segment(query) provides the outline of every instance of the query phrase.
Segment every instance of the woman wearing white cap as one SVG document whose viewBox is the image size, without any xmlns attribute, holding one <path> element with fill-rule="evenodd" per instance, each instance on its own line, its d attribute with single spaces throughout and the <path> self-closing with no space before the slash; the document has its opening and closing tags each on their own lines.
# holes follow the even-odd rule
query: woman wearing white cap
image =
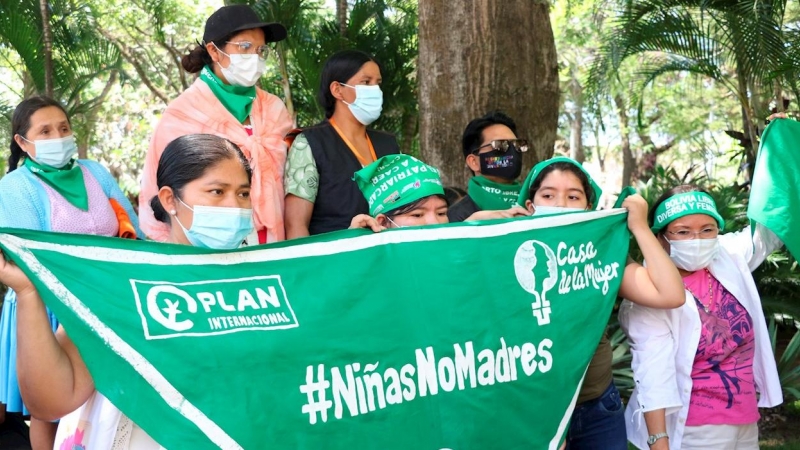
<svg viewBox="0 0 800 450">
<path fill-rule="evenodd" d="M 191 73 L 199 73 L 198 79 L 182 94 L 167 107 L 155 131 L 146 157 L 141 186 L 139 209 L 142 229 L 152 240 L 165 241 L 169 235 L 168 227 L 156 220 L 148 202 L 157 193 L 156 174 L 159 158 L 165 147 L 174 139 L 184 135 L 201 133 L 212 134 L 229 139 L 242 149 L 253 170 L 252 199 L 256 234 L 247 239 L 250 244 L 284 240 L 283 207 L 284 203 L 283 174 L 287 151 L 283 138 L 292 127 L 293 122 L 284 104 L 279 98 L 255 86 L 266 68 L 265 60 L 269 52 L 268 43 L 286 39 L 286 30 L 281 24 L 261 22 L 256 13 L 247 5 L 223 6 L 206 20 L 203 42 L 182 58 L 183 69 Z"/>
</svg>

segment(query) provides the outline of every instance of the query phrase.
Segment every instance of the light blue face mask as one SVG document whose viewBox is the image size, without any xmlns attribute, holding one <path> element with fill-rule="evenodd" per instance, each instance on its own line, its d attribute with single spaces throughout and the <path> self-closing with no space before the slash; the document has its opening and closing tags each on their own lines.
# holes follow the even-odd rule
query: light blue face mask
<svg viewBox="0 0 800 450">
<path fill-rule="evenodd" d="M 74 135 L 69 135 L 61 138 L 31 141 L 20 135 L 22 139 L 30 143 L 34 144 L 35 154 L 33 158 L 37 163 L 57 168 L 64 167 L 77 153 L 77 147 Z"/>
<path fill-rule="evenodd" d="M 534 216 L 542 216 L 559 214 L 571 212 L 575 212 L 586 211 L 585 209 L 579 208 L 560 207 L 554 206 L 543 206 L 534 206 Z"/>
<path fill-rule="evenodd" d="M 175 216 L 176 220 L 184 232 L 185 236 L 193 246 L 214 249 L 234 249 L 240 247 L 245 238 L 251 233 L 254 227 L 252 220 L 252 209 L 225 207 L 217 207 L 196 205 L 194 208 L 190 207 L 180 199 L 177 200 L 194 213 L 191 227 L 187 230 Z"/>
<path fill-rule="evenodd" d="M 356 97 L 355 101 L 352 103 L 343 102 L 348 105 L 351 112 L 358 121 L 364 125 L 369 125 L 379 118 L 382 110 L 383 95 L 379 85 L 357 85 L 353 86 L 342 83 L 340 85 L 355 89 Z"/>
</svg>

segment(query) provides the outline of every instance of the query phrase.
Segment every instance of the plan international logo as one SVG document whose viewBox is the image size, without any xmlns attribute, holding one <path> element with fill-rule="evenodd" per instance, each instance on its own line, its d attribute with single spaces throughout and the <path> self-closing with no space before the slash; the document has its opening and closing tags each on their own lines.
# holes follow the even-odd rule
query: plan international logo
<svg viewBox="0 0 800 450">
<path fill-rule="evenodd" d="M 146 339 L 160 339 L 190 336 L 195 337 L 245 331 L 266 331 L 299 327 L 298 323 L 279 276 L 259 276 L 245 278 L 183 283 L 131 280 L 131 283 Z"/>
</svg>

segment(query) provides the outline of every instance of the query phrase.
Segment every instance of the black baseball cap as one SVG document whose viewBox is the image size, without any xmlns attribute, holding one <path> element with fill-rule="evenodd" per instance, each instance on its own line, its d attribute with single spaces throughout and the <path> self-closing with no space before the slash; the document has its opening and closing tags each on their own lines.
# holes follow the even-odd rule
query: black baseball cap
<svg viewBox="0 0 800 450">
<path fill-rule="evenodd" d="M 269 23 L 261 22 L 259 17 L 251 7 L 247 5 L 229 5 L 221 8 L 216 11 L 207 19 L 204 32 L 203 39 L 204 43 L 208 43 L 222 38 L 240 31 L 259 28 L 263 30 L 266 42 L 277 42 L 285 39 L 287 35 L 285 27 L 278 23 Z"/>
</svg>

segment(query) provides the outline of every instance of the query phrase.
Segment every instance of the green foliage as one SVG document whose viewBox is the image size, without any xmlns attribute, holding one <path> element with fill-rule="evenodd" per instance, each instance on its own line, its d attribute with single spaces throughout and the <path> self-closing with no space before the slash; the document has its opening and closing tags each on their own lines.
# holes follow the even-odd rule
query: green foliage
<svg viewBox="0 0 800 450">
<path fill-rule="evenodd" d="M 96 83 L 119 70 L 122 60 L 118 49 L 98 33 L 98 26 L 92 6 L 88 3 L 60 0 L 50 2 L 50 27 L 52 35 L 52 51 L 54 96 L 65 105 L 77 137 L 80 149 L 87 146 L 94 127 L 96 112 L 100 107 L 105 97 L 93 93 Z M 43 92 L 45 81 L 43 25 L 38 1 L 28 0 L 2 0 L 0 4 L 0 46 L 6 46 L 15 50 L 23 64 L 20 78 L 31 81 L 32 85 L 25 86 L 24 93 Z"/>
<path fill-rule="evenodd" d="M 780 353 L 780 357 L 777 362 L 778 371 L 785 401 L 795 401 L 800 400 L 800 331 L 796 323 L 792 323 L 794 331 L 794 334 L 785 349 Z M 779 327 L 774 318 L 770 320 L 769 330 L 773 353 L 777 351 L 778 331 Z"/>
<path fill-rule="evenodd" d="M 797 76 L 800 71 L 800 58 L 794 45 L 797 40 L 796 14 L 787 9 L 788 2 L 784 0 L 621 0 L 613 26 L 608 28 L 588 79 L 589 89 L 595 99 L 614 87 L 626 61 L 635 61 L 637 66 L 633 91 L 639 99 L 639 121 L 641 125 L 644 103 L 656 101 L 646 99 L 645 91 L 654 87 L 669 75 L 694 75 L 723 87 L 737 100 L 742 124 L 729 127 L 734 131 L 743 127 L 736 137 L 743 147 L 741 154 L 750 169 L 753 165 L 761 123 L 770 113 L 771 104 L 783 103 L 786 92 L 798 94 Z"/>
<path fill-rule="evenodd" d="M 623 397 L 629 398 L 635 386 L 631 365 L 632 359 L 629 343 L 627 337 L 618 322 L 616 308 L 610 319 L 607 331 L 612 349 L 612 367 L 614 384 L 618 389 Z"/>
</svg>

